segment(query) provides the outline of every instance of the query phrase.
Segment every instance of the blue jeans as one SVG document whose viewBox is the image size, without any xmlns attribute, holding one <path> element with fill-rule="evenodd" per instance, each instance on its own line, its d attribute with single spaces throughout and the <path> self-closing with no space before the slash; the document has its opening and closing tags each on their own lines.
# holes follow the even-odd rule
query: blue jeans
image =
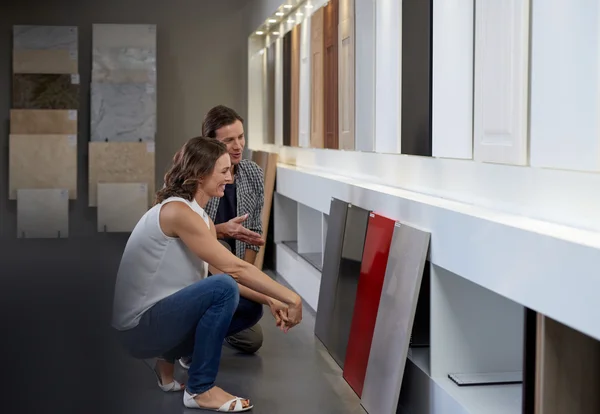
<svg viewBox="0 0 600 414">
<path fill-rule="evenodd" d="M 143 314 L 137 326 L 129 330 L 119 332 L 123 344 L 133 357 L 145 359 L 159 357 L 173 363 L 176 359 L 192 355 L 192 362 L 188 372 L 189 377 L 187 385 L 188 392 L 199 395 L 213 387 L 218 371 L 224 337 L 235 334 L 256 324 L 262 316 L 263 309 L 261 304 L 240 297 L 238 286 L 234 279 L 228 275 L 214 275 L 187 287 L 158 302 Z"/>
</svg>

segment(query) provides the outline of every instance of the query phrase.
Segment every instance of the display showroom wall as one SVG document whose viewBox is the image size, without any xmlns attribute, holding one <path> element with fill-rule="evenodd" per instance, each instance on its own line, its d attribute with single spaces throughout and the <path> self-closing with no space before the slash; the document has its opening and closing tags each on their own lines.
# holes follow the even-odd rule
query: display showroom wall
<svg viewBox="0 0 600 414">
<path fill-rule="evenodd" d="M 570 2 L 513 0 L 503 2 L 443 0 L 427 2 L 375 0 L 319 0 L 278 2 L 266 0 L 254 3 L 248 43 L 248 92 L 250 149 L 279 153 L 275 202 L 275 236 L 278 272 L 318 311 L 331 199 L 335 198 L 431 233 L 428 263 L 431 279 L 430 349 L 414 353 L 405 374 L 414 379 L 423 373 L 434 382 L 428 407 L 414 412 L 520 412 L 535 388 L 537 412 L 560 413 L 562 404 L 585 407 L 568 412 L 587 412 L 600 403 L 586 391 L 561 393 L 574 378 L 591 378 L 579 391 L 598 383 L 599 309 L 595 294 L 600 286 L 593 270 L 600 266 L 600 174 L 598 90 L 598 34 L 600 27 L 598 4 L 588 0 Z M 536 384 L 489 387 L 458 387 L 447 378 L 447 374 L 519 371 L 537 369 Z M 315 47 L 307 31 L 319 36 L 316 26 L 322 27 L 324 41 Z M 337 42 L 328 43 L 330 26 L 333 9 Z M 557 366 L 574 354 L 586 355 L 579 363 Z M 539 318 L 537 326 L 525 323 L 526 308 Z M 300 56 L 295 63 L 285 52 L 289 41 Z M 289 140 L 308 131 L 318 139 Z M 561 381 L 549 373 L 564 372 Z M 334 55 L 337 71 L 327 59 Z M 271 110 L 268 102 L 283 103 Z M 335 102 L 330 98 L 335 87 L 337 94 Z M 295 81 L 300 94 L 292 93 Z"/>
<path fill-rule="evenodd" d="M 227 0 L 217 2 L 176 0 L 167 6 L 161 1 L 130 0 L 126 1 L 61 1 L 43 2 L 36 0 L 28 0 L 0 5 L 0 62 L 0 89 L 4 98 L 0 102 L 3 127 L 0 131 L 0 158 L 2 162 L 0 172 L 0 237 L 14 239 L 16 232 L 16 201 L 8 201 L 8 125 L 10 101 L 12 62 L 12 25 L 58 25 L 77 26 L 79 33 L 80 104 L 78 130 L 78 199 L 70 202 L 70 237 L 97 235 L 95 209 L 88 207 L 88 178 L 87 155 L 90 130 L 90 83 L 92 56 L 92 27 L 93 23 L 157 24 L 157 98 L 156 183 L 162 185 L 162 176 L 175 151 L 188 139 L 200 133 L 203 114 L 216 104 L 225 104 L 235 108 L 246 119 L 246 79 L 246 44 L 247 24 L 243 14 L 247 1 Z"/>
</svg>

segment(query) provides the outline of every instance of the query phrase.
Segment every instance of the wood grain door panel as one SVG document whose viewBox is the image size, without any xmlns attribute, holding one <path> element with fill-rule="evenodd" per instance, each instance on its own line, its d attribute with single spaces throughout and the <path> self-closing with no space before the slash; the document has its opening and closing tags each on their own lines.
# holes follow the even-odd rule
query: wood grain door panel
<svg viewBox="0 0 600 414">
<path fill-rule="evenodd" d="M 273 43 L 267 47 L 266 56 L 267 63 L 266 68 L 266 110 L 266 143 L 273 144 L 275 143 L 275 44 Z"/>
<path fill-rule="evenodd" d="M 283 146 L 291 146 L 291 42 L 291 32 L 287 32 L 283 38 L 282 64 L 283 104 Z"/>
<path fill-rule="evenodd" d="M 338 42 L 339 46 L 339 68 L 338 72 L 339 84 L 338 98 L 339 102 L 339 149 L 354 150 L 355 146 L 354 131 L 354 99 L 355 87 L 354 62 L 355 58 L 354 53 L 354 33 L 353 0 L 341 0 L 340 5 L 339 38 Z"/>
<path fill-rule="evenodd" d="M 311 71 L 311 135 L 310 137 L 311 147 L 320 148 L 324 148 L 324 121 L 325 123 L 324 101 L 324 8 L 320 8 L 312 15 L 311 22 L 311 62 L 312 66 Z"/>
<path fill-rule="evenodd" d="M 334 149 L 339 149 L 338 104 L 338 32 L 339 10 L 339 0 L 330 0 L 327 6 L 324 7 L 324 70 L 324 134 L 325 148 Z"/>
<path fill-rule="evenodd" d="M 291 86 L 290 97 L 291 101 L 290 106 L 291 113 L 290 114 L 290 146 L 299 146 L 299 131 L 300 101 L 300 57 L 301 35 L 301 29 L 302 25 L 298 23 L 291 31 Z"/>
</svg>

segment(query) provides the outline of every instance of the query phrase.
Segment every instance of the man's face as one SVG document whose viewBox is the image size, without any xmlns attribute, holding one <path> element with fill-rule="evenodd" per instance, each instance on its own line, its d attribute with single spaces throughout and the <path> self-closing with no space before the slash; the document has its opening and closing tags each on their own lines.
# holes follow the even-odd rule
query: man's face
<svg viewBox="0 0 600 414">
<path fill-rule="evenodd" d="M 245 141 L 244 130 L 242 122 L 237 119 L 235 122 L 229 125 L 222 127 L 216 131 L 216 138 L 227 146 L 228 153 L 229 153 L 232 165 L 236 165 L 241 161 L 243 150 L 245 146 Z"/>
</svg>

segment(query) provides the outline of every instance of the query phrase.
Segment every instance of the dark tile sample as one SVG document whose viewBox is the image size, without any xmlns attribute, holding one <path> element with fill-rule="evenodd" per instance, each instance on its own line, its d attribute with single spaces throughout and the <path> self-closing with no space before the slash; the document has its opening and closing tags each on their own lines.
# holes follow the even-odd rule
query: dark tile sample
<svg viewBox="0 0 600 414">
<path fill-rule="evenodd" d="M 282 61 L 283 77 L 283 146 L 291 146 L 291 61 L 292 45 L 291 32 L 287 32 L 283 38 L 283 57 Z"/>
<path fill-rule="evenodd" d="M 381 294 L 388 260 L 389 252 L 395 225 L 395 221 L 383 216 L 371 213 L 369 219 L 357 291 L 343 373 L 344 378 L 360 398 L 362 392 Z"/>
<path fill-rule="evenodd" d="M 74 110 L 79 109 L 79 96 L 80 88 L 78 76 L 69 74 L 13 74 L 13 90 L 12 109 L 67 109 Z"/>
<path fill-rule="evenodd" d="M 524 307 L 524 347 L 523 370 L 522 414 L 535 414 L 536 373 L 537 341 L 538 323 L 537 325 L 538 314 L 534 310 Z"/>
<path fill-rule="evenodd" d="M 267 81 L 267 96 L 266 103 L 267 105 L 266 110 L 267 114 L 266 143 L 273 144 L 275 143 L 275 44 L 273 43 L 267 47 L 266 55 L 267 61 L 266 73 Z"/>
<path fill-rule="evenodd" d="M 432 156 L 432 130 L 431 126 L 432 110 L 432 15 L 433 8 L 431 0 L 420 0 L 418 1 L 403 1 L 402 6 L 402 93 L 401 110 L 402 114 L 401 137 L 401 154 L 427 156 Z"/>
<path fill-rule="evenodd" d="M 328 350 L 331 345 L 331 339 L 332 320 L 334 308 L 334 304 L 337 288 L 344 237 L 348 207 L 348 203 L 334 198 L 332 198 L 330 208 L 323 263 L 316 319 L 315 324 L 315 334 Z"/>
<path fill-rule="evenodd" d="M 424 268 L 427 258 L 431 234 L 403 224 L 397 223 L 394 232 L 377 317 L 361 401 L 364 408 L 370 413 L 395 413 L 397 409 L 408 352 L 410 340 Z"/>
<path fill-rule="evenodd" d="M 331 345 L 328 349 L 334 359 L 343 370 L 354 310 L 365 242 L 370 211 L 361 208 L 350 204 L 348 209 L 345 227 L 339 274 L 335 297 L 330 338 Z"/>
</svg>

